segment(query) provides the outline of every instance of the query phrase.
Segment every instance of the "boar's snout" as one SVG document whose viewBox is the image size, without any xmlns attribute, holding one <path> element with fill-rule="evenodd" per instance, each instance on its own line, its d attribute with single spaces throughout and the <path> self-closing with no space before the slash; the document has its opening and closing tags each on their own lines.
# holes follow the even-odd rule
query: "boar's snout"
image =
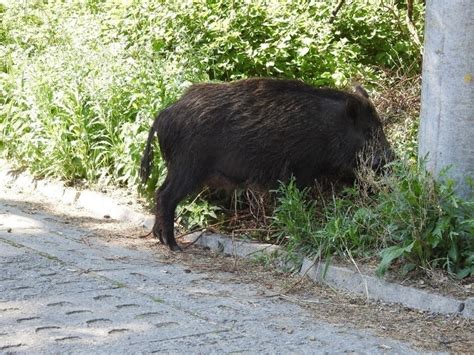
<svg viewBox="0 0 474 355">
<path fill-rule="evenodd" d="M 371 168 L 378 174 L 384 174 L 388 172 L 389 171 L 386 165 L 396 159 L 396 155 L 390 147 L 381 150 L 373 154 L 372 160 L 372 164 Z"/>
<path fill-rule="evenodd" d="M 388 167 L 386 165 L 396 159 L 396 156 L 384 134 L 382 130 L 380 129 L 368 140 L 359 157 L 359 164 L 366 166 L 368 168 L 370 168 L 377 174 L 383 175 L 389 171 Z"/>
</svg>

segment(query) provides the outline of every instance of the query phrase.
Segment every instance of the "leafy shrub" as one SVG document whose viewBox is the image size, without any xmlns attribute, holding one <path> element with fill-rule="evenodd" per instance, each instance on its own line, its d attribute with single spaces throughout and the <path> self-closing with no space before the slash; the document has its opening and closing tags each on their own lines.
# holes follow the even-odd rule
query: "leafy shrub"
<svg viewBox="0 0 474 355">
<path fill-rule="evenodd" d="M 374 78 L 374 65 L 384 65 L 391 68 L 400 65 L 400 61 L 419 62 L 420 46 L 414 43 L 402 19 L 406 13 L 406 9 L 377 2 L 352 2 L 344 7 L 334 24 L 330 22 L 333 5 L 332 1 L 248 1 L 241 0 L 231 3 L 217 1 L 212 3 L 201 1 L 190 3 L 169 2 L 158 4 L 154 2 L 144 2 L 141 7 L 132 8 L 129 13 L 135 18 L 148 20 L 136 22 L 124 32 L 136 34 L 132 40 L 150 40 L 157 54 L 166 58 L 171 52 L 185 59 L 212 80 L 229 80 L 252 76 L 265 76 L 297 78 L 319 85 L 342 86 L 348 85 L 353 77 Z M 423 9 L 420 4 L 416 9 L 419 16 L 423 16 Z"/>
<path fill-rule="evenodd" d="M 281 231 L 277 237 L 286 236 L 291 250 L 296 250 L 329 257 L 334 254 L 358 257 L 373 256 L 380 250 L 381 260 L 378 271 L 383 275 L 394 260 L 403 260 L 404 270 L 408 271 L 419 265 L 425 267 L 441 267 L 462 277 L 474 274 L 474 198 L 464 200 L 456 196 L 453 182 L 448 180 L 438 183 L 421 167 L 405 161 L 392 164 L 392 176 L 377 178 L 370 172 L 363 173 L 358 184 L 346 189 L 329 203 L 319 203 L 317 207 L 306 200 L 306 191 L 298 192 L 293 183 L 279 188 L 281 196 L 274 217 L 274 224 Z M 305 218 L 306 222 L 294 220 L 296 212 Z M 314 212 L 321 208 L 319 214 Z"/>
<path fill-rule="evenodd" d="M 421 68 L 421 46 L 415 43 L 422 40 L 424 8 L 422 2 L 414 1 L 414 24 L 418 38 L 415 40 L 410 32 L 407 22 L 407 10 L 405 5 L 401 5 L 401 1 L 394 1 L 372 2 L 368 4 L 364 1 L 353 1 L 350 6 L 343 7 L 340 14 L 334 22 L 335 32 L 338 38 L 344 38 L 356 48 L 359 62 L 364 64 L 377 65 L 387 68 L 398 68 L 403 66 L 408 68 L 407 73 L 417 73 Z"/>
<path fill-rule="evenodd" d="M 142 1 L 124 2 L 111 0 L 99 1 L 48 2 L 37 1 L 15 2 L 2 9 L 1 44 L 0 146 L 4 154 L 29 167 L 35 174 L 59 176 L 69 180 L 83 178 L 93 181 L 111 181 L 131 185 L 137 184 L 137 166 L 148 126 L 154 114 L 173 101 L 193 81 L 234 79 L 252 76 L 271 76 L 302 79 L 319 85 L 346 86 L 353 77 L 375 78 L 374 65 L 394 65 L 391 61 L 377 59 L 383 53 L 392 53 L 411 61 L 419 49 L 400 28 L 398 16 L 403 16 L 403 9 L 395 16 L 389 12 L 380 12 L 381 4 L 352 2 L 344 6 L 334 24 L 329 20 L 334 5 L 329 1 L 238 1 L 231 4 L 219 1 L 171 2 Z M 164 170 L 162 166 L 154 170 L 150 185 L 161 179 Z"/>
<path fill-rule="evenodd" d="M 162 62 L 145 48 L 141 48 L 140 55 L 134 55 L 127 46 L 127 41 L 110 24 L 115 18 L 113 12 L 94 16 L 78 4 L 58 4 L 50 7 L 38 1 L 27 10 L 19 5 L 9 8 L 10 22 L 6 21 L 7 32 L 11 35 L 9 43 L 2 47 L 6 59 L 5 70 L 2 79 L 4 90 L 4 101 L 0 109 L 0 128 L 3 153 L 11 158 L 15 158 L 39 175 L 53 175 L 69 180 L 80 178 L 95 182 L 99 179 L 132 185 L 138 182 L 138 164 L 150 121 L 154 113 L 175 99 L 187 82 L 184 77 L 188 74 L 188 70 L 175 61 Z"/>
<path fill-rule="evenodd" d="M 427 267 L 441 267 L 452 273 L 456 273 L 460 278 L 474 274 L 474 200 L 472 195 L 467 199 L 462 199 L 455 194 L 455 183 L 449 179 L 436 183 L 431 176 L 424 168 L 422 163 L 422 167 L 410 167 L 402 166 L 396 169 L 389 185 L 391 189 L 384 189 L 376 199 L 377 212 L 386 228 L 389 246 L 381 252 L 382 260 L 378 271 L 383 274 L 392 261 L 398 258 L 403 258 L 407 261 L 403 267 L 408 270 L 416 265 Z"/>
</svg>

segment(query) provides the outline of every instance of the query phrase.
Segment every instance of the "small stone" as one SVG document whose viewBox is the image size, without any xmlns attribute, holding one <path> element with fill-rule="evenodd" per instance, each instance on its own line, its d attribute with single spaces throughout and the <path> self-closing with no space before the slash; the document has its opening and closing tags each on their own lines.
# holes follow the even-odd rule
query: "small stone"
<svg viewBox="0 0 474 355">
<path fill-rule="evenodd" d="M 307 338 L 311 341 L 316 341 L 316 337 L 314 336 L 310 336 Z"/>
<path fill-rule="evenodd" d="M 13 232 L 12 231 L 12 228 L 8 228 L 7 231 L 9 233 Z"/>
</svg>

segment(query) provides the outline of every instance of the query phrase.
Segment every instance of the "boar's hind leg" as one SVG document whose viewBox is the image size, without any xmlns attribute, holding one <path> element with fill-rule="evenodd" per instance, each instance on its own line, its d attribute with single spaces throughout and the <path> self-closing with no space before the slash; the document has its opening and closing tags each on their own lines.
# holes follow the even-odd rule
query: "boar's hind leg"
<svg viewBox="0 0 474 355">
<path fill-rule="evenodd" d="M 167 186 L 169 182 L 169 175 L 167 175 L 162 185 L 156 190 L 155 195 L 155 220 L 154 225 L 152 230 L 154 237 L 159 238 L 160 242 L 164 244 L 164 241 L 162 236 L 163 222 L 162 213 L 160 207 L 160 197 L 162 192 Z"/>
<path fill-rule="evenodd" d="M 165 181 L 166 183 L 165 188 L 158 190 L 156 198 L 157 203 L 156 207 L 157 211 L 155 224 L 158 223 L 161 228 L 160 239 L 164 244 L 168 245 L 170 249 L 176 251 L 181 249 L 177 244 L 174 235 L 174 216 L 176 207 L 181 200 L 200 186 L 203 180 L 201 179 L 190 171 L 177 173 L 169 172 Z"/>
</svg>

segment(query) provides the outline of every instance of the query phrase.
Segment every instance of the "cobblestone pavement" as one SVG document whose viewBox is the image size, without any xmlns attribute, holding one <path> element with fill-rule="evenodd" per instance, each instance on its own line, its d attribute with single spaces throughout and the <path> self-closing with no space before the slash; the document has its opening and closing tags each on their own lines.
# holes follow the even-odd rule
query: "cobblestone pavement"
<svg viewBox="0 0 474 355">
<path fill-rule="evenodd" d="M 193 353 L 296 353 L 348 352 L 373 353 L 391 352 L 404 354 L 414 352 L 407 344 L 373 335 L 367 331 L 332 325 L 317 319 L 305 309 L 288 301 L 265 296 L 265 291 L 259 285 L 227 282 L 213 279 L 210 274 L 193 272 L 182 265 L 165 263 L 149 251 L 106 243 L 92 236 L 91 232 L 41 208 L 41 203 L 31 209 L 31 196 L 4 194 L 0 191 L 0 353 L 30 352 L 41 353 L 134 353 L 138 352 Z M 73 218 L 77 212 L 70 206 L 64 214 Z"/>
</svg>

